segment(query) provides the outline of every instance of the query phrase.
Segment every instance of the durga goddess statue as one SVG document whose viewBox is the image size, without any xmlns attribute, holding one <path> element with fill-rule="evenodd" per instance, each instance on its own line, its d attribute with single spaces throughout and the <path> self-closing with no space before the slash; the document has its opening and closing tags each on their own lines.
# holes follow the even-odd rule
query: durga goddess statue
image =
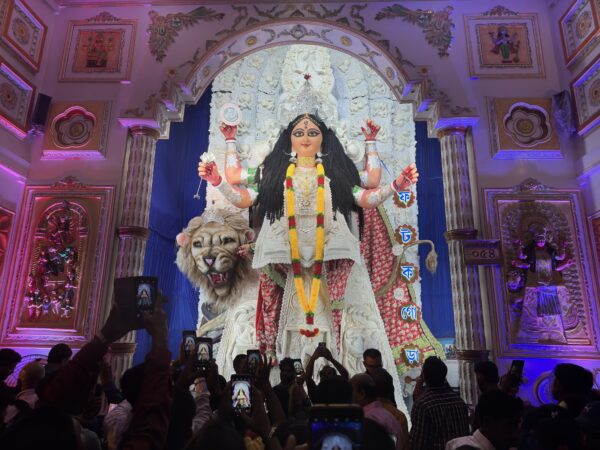
<svg viewBox="0 0 600 450">
<path fill-rule="evenodd" d="M 381 174 L 381 163 L 375 147 L 375 140 L 380 127 L 369 119 L 363 130 L 366 140 L 365 169 L 360 172 L 346 153 L 335 133 L 314 113 L 305 112 L 295 117 L 280 134 L 271 152 L 257 170 L 242 168 L 235 145 L 236 126 L 221 124 L 220 129 L 226 140 L 225 178 L 221 176 L 214 162 L 200 162 L 198 169 L 199 176 L 213 185 L 237 208 L 255 207 L 264 221 L 255 243 L 242 247 L 241 252 L 252 256 L 252 267 L 260 271 L 260 279 L 256 317 L 257 340 L 261 351 L 275 357 L 282 306 L 287 297 L 296 297 L 304 315 L 303 322 L 297 331 L 308 339 L 320 333 L 315 317 L 318 303 L 322 301 L 329 304 L 331 331 L 340 350 L 340 329 L 347 307 L 344 303 L 345 292 L 350 275 L 364 277 L 364 285 L 371 291 L 364 301 L 372 302 L 377 311 L 367 270 L 352 271 L 354 266 L 365 266 L 361 259 L 359 239 L 353 231 L 362 228 L 362 208 L 376 208 L 396 192 L 408 190 L 419 179 L 415 164 L 408 165 L 391 184 L 380 186 Z"/>
</svg>

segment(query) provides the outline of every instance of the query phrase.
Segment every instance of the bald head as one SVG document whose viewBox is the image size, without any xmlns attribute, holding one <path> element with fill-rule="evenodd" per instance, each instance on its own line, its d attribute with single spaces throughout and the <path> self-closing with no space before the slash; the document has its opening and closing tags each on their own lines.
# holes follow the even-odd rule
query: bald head
<svg viewBox="0 0 600 450">
<path fill-rule="evenodd" d="M 28 389 L 34 389 L 45 376 L 45 370 L 43 365 L 38 362 L 34 361 L 27 364 L 22 368 L 19 374 L 19 378 L 23 390 Z"/>
</svg>

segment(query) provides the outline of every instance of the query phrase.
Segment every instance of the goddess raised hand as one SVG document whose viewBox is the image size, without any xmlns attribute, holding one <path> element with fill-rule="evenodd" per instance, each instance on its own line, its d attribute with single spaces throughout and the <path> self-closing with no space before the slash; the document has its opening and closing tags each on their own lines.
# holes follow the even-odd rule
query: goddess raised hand
<svg viewBox="0 0 600 450">
<path fill-rule="evenodd" d="M 382 168 L 379 156 L 376 147 L 376 137 L 381 128 L 371 119 L 367 119 L 365 127 L 360 127 L 365 137 L 365 162 L 364 169 L 359 172 L 361 183 L 361 187 L 366 188 L 375 188 L 379 186 L 381 179 Z"/>
</svg>

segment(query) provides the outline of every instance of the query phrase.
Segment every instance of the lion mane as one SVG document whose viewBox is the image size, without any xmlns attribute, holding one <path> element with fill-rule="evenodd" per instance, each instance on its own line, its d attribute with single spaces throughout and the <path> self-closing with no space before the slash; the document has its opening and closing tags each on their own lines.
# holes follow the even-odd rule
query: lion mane
<svg viewBox="0 0 600 450">
<path fill-rule="evenodd" d="M 249 227 L 246 219 L 238 212 L 225 209 L 210 209 L 200 216 L 192 218 L 185 229 L 176 237 L 179 247 L 176 259 L 177 266 L 186 276 L 194 286 L 200 289 L 207 296 L 205 300 L 212 305 L 213 311 L 217 313 L 223 312 L 237 301 L 249 281 L 256 278 L 256 273 L 251 267 L 251 263 L 249 259 L 238 256 L 237 252 L 232 252 L 221 245 L 213 247 L 219 254 L 233 260 L 233 268 L 230 279 L 228 292 L 224 295 L 220 296 L 210 282 L 207 275 L 201 271 L 192 255 L 192 247 L 193 239 L 196 234 L 209 228 L 213 230 L 212 235 L 228 232 L 234 230 L 238 237 L 238 246 L 249 242 L 254 236 L 253 230 Z"/>
</svg>

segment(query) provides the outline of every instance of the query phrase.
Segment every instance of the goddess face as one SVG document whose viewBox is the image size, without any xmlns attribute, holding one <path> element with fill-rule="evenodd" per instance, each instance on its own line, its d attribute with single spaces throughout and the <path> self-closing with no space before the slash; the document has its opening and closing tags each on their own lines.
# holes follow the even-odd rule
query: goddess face
<svg viewBox="0 0 600 450">
<path fill-rule="evenodd" d="M 291 143 L 292 149 L 299 157 L 314 156 L 318 153 L 321 148 L 323 137 L 322 133 L 318 126 L 308 118 L 302 118 L 299 122 L 293 129 L 291 135 Z"/>
</svg>

